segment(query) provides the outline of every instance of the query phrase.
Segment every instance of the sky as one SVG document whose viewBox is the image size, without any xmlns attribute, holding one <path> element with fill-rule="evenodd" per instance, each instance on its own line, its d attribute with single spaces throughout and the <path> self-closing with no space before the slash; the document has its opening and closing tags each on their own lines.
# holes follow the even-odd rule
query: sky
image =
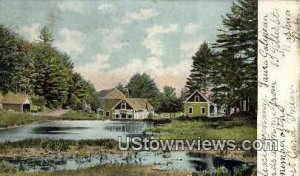
<svg viewBox="0 0 300 176">
<path fill-rule="evenodd" d="M 13 30 L 29 41 L 37 41 L 42 26 L 46 26 L 52 31 L 54 38 L 53 46 L 60 50 L 69 54 L 75 66 L 75 71 L 80 73 L 84 78 L 92 82 L 97 90 L 101 90 L 115 87 L 119 82 L 125 84 L 129 81 L 130 77 L 137 73 L 147 73 L 154 79 L 160 89 L 167 85 L 175 87 L 178 92 L 185 86 L 186 79 L 189 74 L 192 62 L 192 56 L 203 42 L 213 43 L 216 39 L 218 29 L 222 28 L 222 20 L 221 16 L 230 11 L 231 0 L 188 0 L 184 1 L 174 0 L 115 0 L 105 1 L 87 0 L 83 1 L 59 0 L 55 1 L 41 0 L 0 0 L 0 22 Z"/>
</svg>

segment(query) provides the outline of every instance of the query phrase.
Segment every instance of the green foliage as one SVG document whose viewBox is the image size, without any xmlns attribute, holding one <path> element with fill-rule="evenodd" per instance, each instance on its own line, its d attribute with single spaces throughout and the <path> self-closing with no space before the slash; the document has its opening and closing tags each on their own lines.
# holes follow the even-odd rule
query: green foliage
<svg viewBox="0 0 300 176">
<path fill-rule="evenodd" d="M 16 175 L 14 174 L 18 171 L 16 169 L 9 165 L 10 164 L 2 161 L 0 163 L 0 174 L 3 173 L 5 173 L 11 175 Z"/>
<path fill-rule="evenodd" d="M 164 92 L 160 94 L 160 105 L 158 109 L 159 112 L 177 112 L 181 110 L 183 105 L 183 103 L 182 99 L 178 98 L 176 95 L 176 89 L 170 86 L 164 86 L 163 91 Z"/>
<path fill-rule="evenodd" d="M 43 111 L 43 109 L 45 105 L 45 101 L 44 97 L 35 95 L 33 95 L 32 94 L 31 99 L 33 106 L 36 106 L 37 107 L 37 111 Z"/>
<path fill-rule="evenodd" d="M 74 67 L 68 55 L 59 51 L 51 46 L 54 39 L 50 30 L 46 26 L 42 29 L 39 37 L 40 42 L 29 43 L 7 28 L 0 24 L 0 83 L 1 81 L 0 91 L 24 92 L 33 96 L 34 105 L 38 108 L 45 106 L 52 108 L 60 108 L 70 106 L 75 109 L 82 109 L 85 107 L 91 107 L 92 110 L 96 111 L 99 107 L 99 101 L 96 97 L 96 92 L 93 85 L 83 79 L 78 73 L 74 73 L 73 68 Z"/>
<path fill-rule="evenodd" d="M 26 51 L 29 45 L 29 44 L 20 38 L 16 33 L 12 32 L 8 29 L 2 25 L 0 25 L 0 69 L 1 67 L 0 76 L 0 90 L 4 91 L 21 92 L 30 92 L 30 75 L 32 68 L 32 61 L 26 57 Z"/>
<path fill-rule="evenodd" d="M 202 118 L 199 120 L 187 120 L 183 121 L 179 119 L 178 120 L 174 120 L 170 123 L 168 123 L 163 126 L 159 126 L 150 128 L 148 132 L 160 132 L 161 134 L 158 138 L 165 139 L 192 139 L 190 140 L 197 139 L 199 136 L 203 139 L 232 139 L 240 142 L 245 139 L 254 140 L 256 139 L 256 123 L 243 118 L 241 119 L 234 119 L 223 121 L 225 120 L 216 120 L 211 122 L 209 121 L 201 120 Z"/>
<path fill-rule="evenodd" d="M 158 88 L 155 82 L 148 74 L 144 73 L 142 74 L 138 73 L 131 77 L 131 78 L 128 83 L 127 88 L 129 92 L 129 96 L 131 97 L 144 98 L 148 99 L 151 104 L 156 108 L 160 105 L 159 96 L 160 93 Z"/>
<path fill-rule="evenodd" d="M 217 40 L 213 45 L 214 50 L 210 49 L 207 43 L 204 42 L 192 58 L 193 62 L 191 72 L 187 80 L 186 86 L 187 90 L 185 92 L 191 93 L 195 90 L 199 90 L 205 93 L 209 91 L 213 93 L 210 98 L 213 102 L 222 105 L 226 105 L 229 110 L 232 107 L 241 109 L 240 105 L 243 100 L 247 100 L 248 105 L 246 111 L 251 112 L 255 112 L 257 104 L 257 0 L 239 0 L 231 6 L 231 12 L 230 12 L 223 16 L 223 27 L 217 36 Z"/>
<path fill-rule="evenodd" d="M 214 78 L 209 79 L 211 68 L 212 70 L 211 65 L 213 57 L 212 51 L 211 50 L 206 42 L 202 43 L 199 49 L 192 58 L 193 62 L 191 71 L 190 75 L 187 79 L 186 86 L 188 90 L 187 91 L 191 94 L 196 90 L 206 93 L 210 84 L 210 82 L 209 81 Z"/>
<path fill-rule="evenodd" d="M 236 3 L 232 3 L 231 12 L 223 16 L 223 25 L 224 29 L 221 29 L 214 47 L 218 49 L 217 57 L 213 65 L 217 72 L 215 75 L 215 89 L 211 90 L 215 93 L 214 98 L 221 102 L 222 98 L 226 104 L 234 107 L 239 105 L 239 101 L 245 99 L 249 99 L 250 108 L 246 110 L 254 112 L 256 108 L 257 96 L 257 4 L 257 0 L 240 0 Z"/>
<path fill-rule="evenodd" d="M 45 44 L 46 44 L 50 45 L 54 40 L 52 33 L 49 29 L 50 28 L 44 27 L 43 27 L 40 33 L 39 39 Z"/>
</svg>

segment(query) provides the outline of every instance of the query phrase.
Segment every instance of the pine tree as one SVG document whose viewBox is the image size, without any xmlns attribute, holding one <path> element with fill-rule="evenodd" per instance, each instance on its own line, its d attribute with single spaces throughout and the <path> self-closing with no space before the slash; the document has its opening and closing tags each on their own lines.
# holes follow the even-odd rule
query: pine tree
<svg viewBox="0 0 300 176">
<path fill-rule="evenodd" d="M 28 44 L 16 34 L 9 29 L 2 25 L 0 25 L 0 69 L 1 67 L 0 74 L 0 90 L 6 91 L 19 92 L 30 92 L 30 77 L 26 77 L 30 71 L 31 61 L 30 59 L 26 57 L 26 51 L 24 46 Z"/>
<path fill-rule="evenodd" d="M 40 41 L 45 44 L 50 45 L 54 40 L 54 38 L 51 31 L 49 30 L 50 29 L 44 26 L 41 31 L 39 37 Z"/>
<path fill-rule="evenodd" d="M 220 50 L 219 55 L 219 60 L 222 64 L 223 68 L 219 70 L 223 78 L 220 80 L 220 84 L 225 92 L 228 102 L 230 106 L 239 106 L 239 102 L 245 98 L 249 99 L 252 105 L 250 110 L 254 111 L 256 106 L 257 92 L 257 17 L 257 0 L 239 0 L 238 3 L 232 3 L 231 12 L 223 16 L 223 23 L 224 29 L 221 29 L 216 42 L 214 46 Z"/>
<path fill-rule="evenodd" d="M 208 91 L 210 83 L 209 77 L 210 71 L 210 63 L 212 59 L 212 52 L 207 43 L 205 41 L 200 47 L 199 49 L 192 58 L 193 62 L 191 72 L 188 78 L 187 79 L 186 86 L 188 90 L 187 90 L 189 94 L 193 93 L 196 90 L 203 91 L 201 92 L 206 93 Z"/>
</svg>

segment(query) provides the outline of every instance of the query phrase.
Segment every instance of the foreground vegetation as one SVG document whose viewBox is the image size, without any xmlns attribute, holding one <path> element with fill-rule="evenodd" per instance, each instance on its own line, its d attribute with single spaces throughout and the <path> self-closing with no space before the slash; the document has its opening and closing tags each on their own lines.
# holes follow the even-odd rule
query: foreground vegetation
<svg viewBox="0 0 300 176">
<path fill-rule="evenodd" d="M 166 171 L 159 170 L 154 166 L 150 165 L 146 166 L 142 165 L 129 165 L 119 164 L 105 165 L 88 168 L 69 171 L 59 171 L 47 173 L 45 172 L 30 172 L 18 171 L 10 166 L 6 163 L 0 161 L 0 176 L 12 176 L 10 175 L 19 176 L 58 176 L 56 175 L 63 176 L 70 176 L 68 175 L 77 176 L 119 176 L 123 175 L 130 176 L 142 176 L 140 175 L 147 176 L 212 176 L 210 175 L 217 176 L 232 176 L 232 174 L 225 172 L 222 168 L 218 168 L 214 174 L 203 172 L 192 173 L 190 172 Z M 238 176 L 247 175 L 256 176 L 256 169 L 251 170 L 235 169 L 233 175 L 233 176 Z"/>
<path fill-rule="evenodd" d="M 9 167 L 8 165 L 2 164 L 0 162 L 0 168 L 3 172 L 2 174 L 0 171 L 0 175 L 3 176 L 13 175 L 18 176 L 58 176 L 56 175 L 63 176 L 70 176 L 68 175 L 77 176 L 88 176 L 86 175 L 93 176 L 119 176 L 123 175 L 130 176 L 139 176 L 143 175 L 147 176 L 181 176 L 192 175 L 190 174 L 182 173 L 171 171 L 161 171 L 157 170 L 154 166 L 130 165 L 111 165 L 99 166 L 85 169 L 81 169 L 72 171 L 59 171 L 50 173 L 38 172 L 34 173 L 30 172 L 19 172 L 14 169 Z"/>
</svg>

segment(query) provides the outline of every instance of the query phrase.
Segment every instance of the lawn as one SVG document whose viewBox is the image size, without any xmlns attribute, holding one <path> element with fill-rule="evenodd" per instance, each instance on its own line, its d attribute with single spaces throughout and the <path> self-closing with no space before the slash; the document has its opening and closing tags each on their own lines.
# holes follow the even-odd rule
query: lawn
<svg viewBox="0 0 300 176">
<path fill-rule="evenodd" d="M 35 115 L 34 115 L 27 113 L 16 113 L 12 112 L 0 111 L 0 128 L 4 128 L 12 126 L 21 125 L 22 125 L 38 121 L 45 120 L 47 119 L 47 117 L 43 117 Z"/>
<path fill-rule="evenodd" d="M 256 122 L 245 118 L 236 118 L 228 120 L 228 119 L 224 120 L 220 119 L 220 120 L 178 120 L 172 120 L 171 122 L 161 126 L 153 127 L 146 131 L 160 133 L 158 138 L 163 139 L 189 139 L 189 140 L 201 138 L 202 139 L 231 139 L 236 140 L 239 142 L 246 139 L 252 140 L 256 140 Z"/>
<path fill-rule="evenodd" d="M 23 125 L 35 122 L 50 120 L 96 120 L 98 116 L 94 113 L 90 113 L 71 110 L 61 116 L 57 117 L 54 117 L 42 116 L 38 114 L 24 113 L 12 112 L 4 111 L 0 111 L 0 128 L 7 128 L 7 127 Z"/>
</svg>

